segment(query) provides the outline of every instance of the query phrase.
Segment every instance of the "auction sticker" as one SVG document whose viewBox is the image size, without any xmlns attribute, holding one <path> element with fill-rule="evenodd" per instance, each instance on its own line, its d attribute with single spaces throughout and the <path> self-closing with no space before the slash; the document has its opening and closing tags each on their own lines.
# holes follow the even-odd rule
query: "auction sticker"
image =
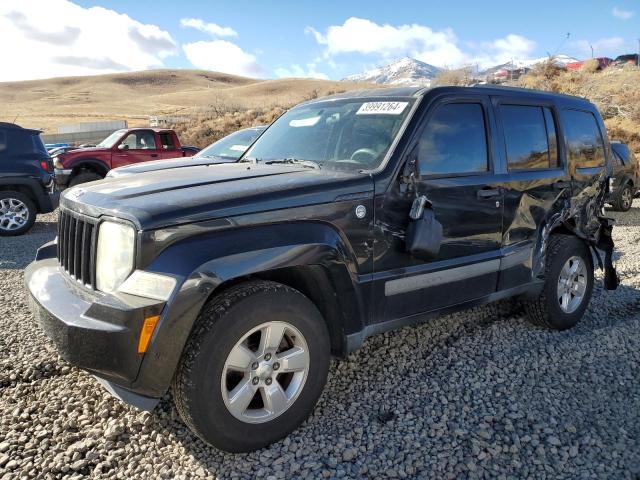
<svg viewBox="0 0 640 480">
<path fill-rule="evenodd" d="M 364 102 L 356 113 L 358 115 L 382 114 L 397 115 L 401 114 L 407 106 L 409 102 Z"/>
</svg>

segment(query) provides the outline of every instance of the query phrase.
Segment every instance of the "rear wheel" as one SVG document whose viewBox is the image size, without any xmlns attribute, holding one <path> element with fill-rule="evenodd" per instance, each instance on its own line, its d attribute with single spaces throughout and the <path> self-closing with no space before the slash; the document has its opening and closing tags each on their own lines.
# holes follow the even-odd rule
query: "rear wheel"
<svg viewBox="0 0 640 480">
<path fill-rule="evenodd" d="M 69 187 L 75 186 L 79 184 L 86 183 L 94 181 L 101 180 L 103 177 L 98 174 L 94 172 L 81 172 L 72 178 L 71 182 L 69 183 Z"/>
<path fill-rule="evenodd" d="M 542 292 L 538 298 L 524 302 L 527 315 L 532 322 L 545 327 L 560 330 L 564 330 L 575 326 L 582 317 L 588 305 L 593 290 L 593 263 L 591 254 L 587 245 L 580 239 L 572 235 L 551 235 L 547 249 L 545 276 L 545 283 Z"/>
<path fill-rule="evenodd" d="M 618 193 L 616 198 L 613 204 L 614 209 L 618 211 L 626 212 L 630 210 L 632 205 L 633 199 L 633 191 L 631 185 L 627 183 Z"/>
<path fill-rule="evenodd" d="M 186 424 L 203 440 L 220 449 L 232 452 L 251 451 L 275 442 L 297 428 L 310 414 L 323 389 L 328 371 L 330 348 L 328 333 L 323 319 L 314 304 L 298 291 L 274 282 L 252 281 L 231 288 L 211 300 L 204 308 L 193 331 L 173 382 L 173 393 L 177 409 Z"/>
<path fill-rule="evenodd" d="M 24 234 L 32 227 L 36 219 L 37 212 L 36 207 L 32 200 L 23 193 L 15 191 L 2 191 L 0 194 L 0 236 L 15 236 Z"/>
</svg>

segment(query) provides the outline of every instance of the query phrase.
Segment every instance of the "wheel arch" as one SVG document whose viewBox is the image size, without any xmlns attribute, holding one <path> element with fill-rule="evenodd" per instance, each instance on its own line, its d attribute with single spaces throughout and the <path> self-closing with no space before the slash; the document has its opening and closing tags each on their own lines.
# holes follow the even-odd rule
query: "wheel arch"
<svg viewBox="0 0 640 480">
<path fill-rule="evenodd" d="M 172 300 L 171 305 L 157 326 L 157 332 L 142 363 L 135 386 L 151 388 L 156 395 L 164 393 L 169 385 L 200 311 L 209 300 L 234 285 L 252 279 L 272 280 L 296 289 L 309 298 L 316 306 L 325 320 L 330 334 L 332 353 L 336 355 L 346 355 L 346 334 L 364 328 L 365 316 L 363 289 L 358 282 L 353 258 L 347 253 L 350 249 L 345 245 L 342 237 L 332 226 L 315 222 L 301 222 L 292 224 L 245 228 L 200 235 L 167 247 L 146 269 L 182 276 L 185 280 Z M 249 230 L 253 244 L 252 250 L 245 252 Z"/>
<path fill-rule="evenodd" d="M 84 171 L 91 171 L 96 173 L 104 177 L 109 172 L 109 167 L 102 161 L 98 159 L 92 158 L 82 158 L 75 161 L 70 166 L 72 170 L 72 178 L 77 175 Z"/>
</svg>

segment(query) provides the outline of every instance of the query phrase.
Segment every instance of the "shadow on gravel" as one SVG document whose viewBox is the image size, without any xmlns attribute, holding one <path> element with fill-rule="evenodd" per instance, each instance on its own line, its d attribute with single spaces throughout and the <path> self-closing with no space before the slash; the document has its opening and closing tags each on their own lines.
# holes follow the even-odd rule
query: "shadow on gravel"
<svg viewBox="0 0 640 480">
<path fill-rule="evenodd" d="M 0 270 L 20 270 L 25 268 L 28 264 L 32 262 L 39 247 L 55 238 L 57 226 L 57 222 L 49 221 L 37 221 L 29 232 L 24 235 L 12 237 L 0 237 Z"/>
</svg>

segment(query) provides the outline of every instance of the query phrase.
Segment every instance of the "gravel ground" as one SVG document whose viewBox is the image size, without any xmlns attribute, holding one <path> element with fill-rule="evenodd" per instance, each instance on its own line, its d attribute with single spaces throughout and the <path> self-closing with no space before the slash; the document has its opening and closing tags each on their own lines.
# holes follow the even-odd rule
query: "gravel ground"
<svg viewBox="0 0 640 480">
<path fill-rule="evenodd" d="M 475 309 L 369 339 L 363 348 L 344 361 L 333 364 L 325 391 L 312 417 L 292 435 L 269 448 L 249 454 L 230 455 L 208 447 L 185 428 L 167 397 L 153 414 L 141 413 L 111 398 L 91 376 L 63 362 L 31 319 L 22 286 L 23 269 L 33 257 L 36 247 L 54 237 L 54 215 L 42 216 L 30 234 L 0 241 L 0 478 L 44 477 L 265 478 L 455 478 L 459 477 L 639 479 L 640 472 L 640 319 L 640 200 L 630 212 L 616 215 L 617 266 L 623 283 L 615 293 L 604 292 L 598 280 L 588 313 L 579 326 L 569 332 L 550 332 L 530 325 L 506 303 Z"/>
</svg>

